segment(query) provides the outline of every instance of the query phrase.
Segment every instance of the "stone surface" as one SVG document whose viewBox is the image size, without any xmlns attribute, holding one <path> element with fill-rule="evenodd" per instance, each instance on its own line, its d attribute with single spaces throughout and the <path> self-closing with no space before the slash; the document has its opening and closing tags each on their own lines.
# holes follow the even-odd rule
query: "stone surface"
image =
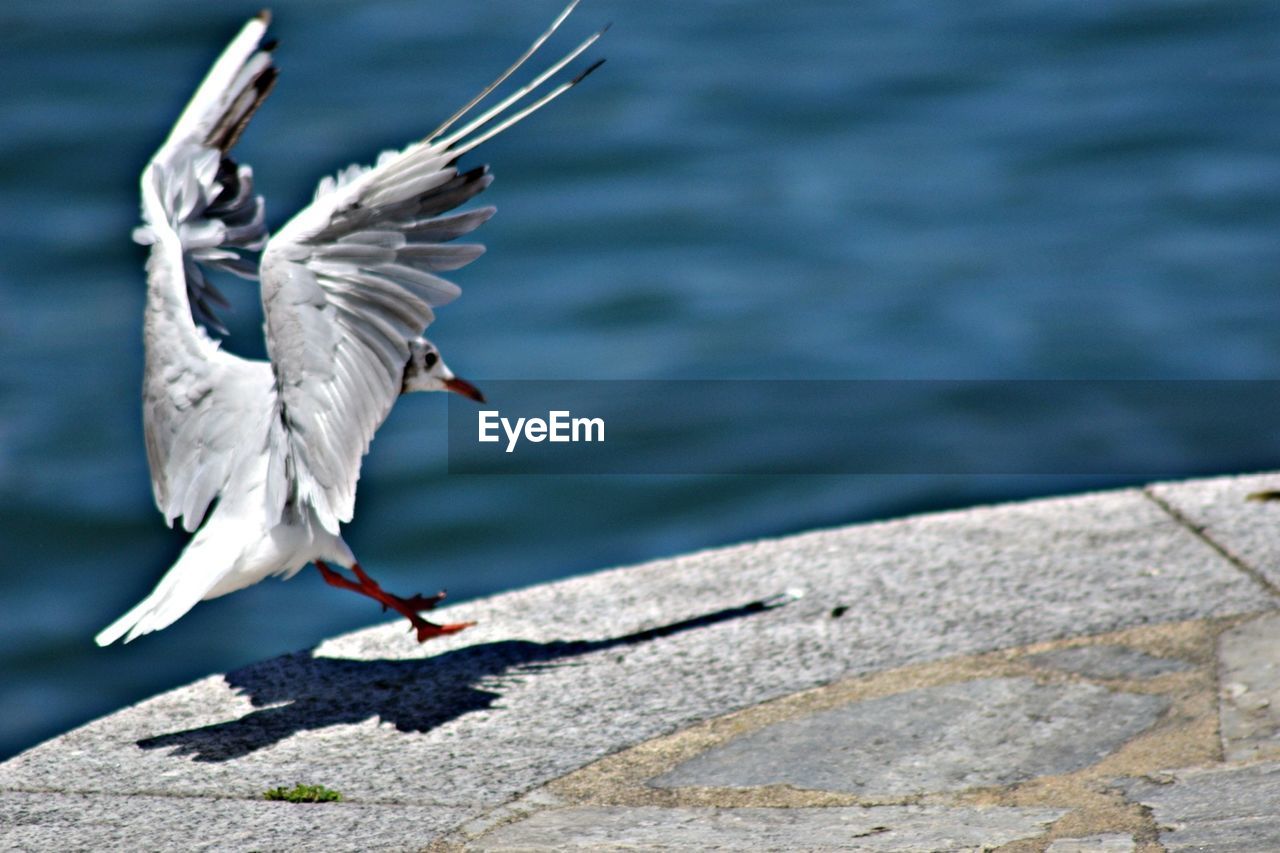
<svg viewBox="0 0 1280 853">
<path fill-rule="evenodd" d="M 161 797 L 257 816 L 265 788 L 304 782 L 343 791 L 348 816 L 362 807 L 405 806 L 430 817 L 413 823 L 424 845 L 445 830 L 474 822 L 515 798 L 610 754 L 701 721 L 843 678 L 1000 649 L 1157 623 L 1255 612 L 1275 605 L 1265 587 L 1139 489 L 952 512 L 753 543 L 577 578 L 443 609 L 444 621 L 480 620 L 479 627 L 419 647 L 397 622 L 327 641 L 316 648 L 192 683 L 80 728 L 0 764 L 0 791 L 91 795 L 88 802 L 118 804 L 121 824 L 145 820 L 133 804 Z M 23 824 L 31 833 L 53 820 L 63 847 L 92 846 L 99 836 L 95 822 L 49 815 Z M 808 594 L 786 606 L 764 607 L 758 601 L 797 586 Z M 350 824 L 325 819 L 334 847 L 350 841 Z"/>
<path fill-rule="evenodd" d="M 579 807 L 541 812 L 524 821 L 502 827 L 471 844 L 469 849 L 501 851 L 546 850 L 656 851 L 663 850 L 951 851 L 981 849 L 1036 836 L 1064 813 L 1060 810 L 1021 808 L 974 808 L 927 806 L 885 806 L 775 809 L 757 808 L 726 809 L 635 807 Z"/>
<path fill-rule="evenodd" d="M 39 790 L 56 778 L 78 791 L 251 797 L 282 779 L 311 781 L 344 791 L 355 801 L 450 805 L 464 817 L 623 747 L 696 721 L 848 675 L 1046 639 L 1112 630 L 1129 625 L 1249 611 L 1270 603 L 1260 589 L 1137 490 L 932 515 L 755 543 L 579 578 L 445 609 L 440 619 L 480 619 L 478 628 L 418 647 L 396 623 L 327 642 L 317 650 L 266 662 L 174 691 L 84 727 L 0 765 L 0 788 Z M 740 609 L 747 601 L 793 587 L 808 590 L 805 599 L 767 612 Z"/>
<path fill-rule="evenodd" d="M 1280 490 L 1280 472 L 1261 474 L 1204 479 L 1152 485 L 1147 490 L 1157 499 L 1164 502 L 1226 552 L 1263 577 L 1275 588 L 1280 587 L 1280 501 L 1250 501 L 1249 495 Z"/>
<path fill-rule="evenodd" d="M 1226 851 L 1280 851 L 1280 763 L 1269 762 L 1250 765 L 1178 771 L 1171 781 L 1129 780 L 1124 786 L 1128 799 L 1151 808 L 1160 833 L 1159 839 L 1166 851 L 1201 850 Z"/>
<path fill-rule="evenodd" d="M 450 816 L 437 809 L 398 805 L 304 804 L 226 799 L 11 792 L 0 792 L 0 849 L 18 851 L 70 851 L 143 850 L 248 850 L 271 851 L 301 850 L 350 851 L 409 850 L 421 847 L 423 838 L 447 825 Z"/>
<path fill-rule="evenodd" d="M 1136 848 L 1131 836 L 1116 834 L 1103 834 L 1078 838 L 1058 839 L 1049 844 L 1045 853 L 1130 853 Z"/>
<path fill-rule="evenodd" d="M 1098 679 L 1116 679 L 1123 678 L 1142 679 L 1190 669 L 1192 665 L 1184 661 L 1155 657 L 1136 650 L 1114 645 L 1088 645 L 1060 649 L 1028 656 L 1027 660 L 1035 665 Z"/>
<path fill-rule="evenodd" d="M 1219 639 L 1220 716 L 1224 755 L 1230 761 L 1280 756 L 1280 614 L 1273 613 L 1254 619 L 1224 633 Z"/>
<path fill-rule="evenodd" d="M 1161 697 L 1109 691 L 1089 684 L 1039 685 L 1027 678 L 986 678 L 900 693 L 776 723 L 715 748 L 652 780 L 659 787 L 701 786 L 740 787 L 785 783 L 801 788 L 848 792 L 871 798 L 939 792 L 1013 783 L 1044 775 L 1057 775 L 1093 764 L 1151 725 L 1169 704 Z"/>
</svg>

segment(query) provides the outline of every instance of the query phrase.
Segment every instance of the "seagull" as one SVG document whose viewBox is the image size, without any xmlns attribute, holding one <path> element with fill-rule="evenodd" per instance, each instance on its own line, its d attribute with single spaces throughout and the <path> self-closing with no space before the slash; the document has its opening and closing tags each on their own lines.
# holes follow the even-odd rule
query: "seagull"
<svg viewBox="0 0 1280 853">
<path fill-rule="evenodd" d="M 483 402 L 477 388 L 455 375 L 423 332 L 434 318 L 433 309 L 456 298 L 460 288 L 436 274 L 465 266 L 483 252 L 483 246 L 451 242 L 477 228 L 494 214 L 493 206 L 455 212 L 493 180 L 485 166 L 459 171 L 458 159 L 577 85 L 604 60 L 559 84 L 543 86 L 593 44 L 605 30 L 595 33 L 500 102 L 475 116 L 478 105 L 536 52 L 574 10 L 573 0 L 514 64 L 426 137 L 401 150 L 384 152 L 371 167 L 354 165 L 320 181 L 312 202 L 268 239 L 262 197 L 254 193 L 251 170 L 229 154 L 278 78 L 265 10 L 246 23 L 211 69 L 140 178 L 142 224 L 133 239 L 149 248 L 144 330 L 143 414 L 146 446 L 155 500 L 170 526 L 178 519 L 193 538 L 150 594 L 94 638 L 100 646 L 166 628 L 198 603 L 250 586 L 269 576 L 291 577 L 312 562 L 328 584 L 365 595 L 406 617 L 419 642 L 461 630 L 475 623 L 436 624 L 420 617 L 445 595 L 400 597 L 383 590 L 359 565 L 339 528 L 352 519 L 359 468 L 374 434 L 402 393 L 446 390 Z M 268 360 L 248 360 L 225 352 L 210 331 L 226 334 L 213 308 L 228 304 L 204 273 L 212 267 L 260 282 Z M 245 253 L 260 253 L 256 266 Z"/>
</svg>

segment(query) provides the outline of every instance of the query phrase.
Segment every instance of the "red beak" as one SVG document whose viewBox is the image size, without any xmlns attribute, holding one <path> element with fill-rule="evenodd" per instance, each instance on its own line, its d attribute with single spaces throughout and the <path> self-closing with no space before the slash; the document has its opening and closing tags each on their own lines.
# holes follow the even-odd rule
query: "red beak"
<svg viewBox="0 0 1280 853">
<path fill-rule="evenodd" d="M 482 393 L 475 386 L 463 379 L 456 377 L 444 381 L 444 384 L 448 390 L 473 400 L 480 403 L 485 403 L 486 401 Z"/>
</svg>

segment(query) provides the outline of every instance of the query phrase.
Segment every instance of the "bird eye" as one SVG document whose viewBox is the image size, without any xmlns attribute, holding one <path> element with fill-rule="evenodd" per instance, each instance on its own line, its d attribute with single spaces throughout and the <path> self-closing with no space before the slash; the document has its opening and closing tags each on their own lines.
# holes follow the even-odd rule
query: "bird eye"
<svg viewBox="0 0 1280 853">
<path fill-rule="evenodd" d="M 437 353 L 428 351 L 424 355 L 423 363 L 425 369 L 430 370 L 439 360 Z"/>
</svg>

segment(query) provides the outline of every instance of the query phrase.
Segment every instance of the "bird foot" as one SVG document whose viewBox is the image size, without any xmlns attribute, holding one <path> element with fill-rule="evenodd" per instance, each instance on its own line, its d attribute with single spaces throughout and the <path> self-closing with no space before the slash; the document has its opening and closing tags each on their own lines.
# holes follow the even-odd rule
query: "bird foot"
<svg viewBox="0 0 1280 853">
<path fill-rule="evenodd" d="M 425 596 L 418 594 L 406 599 L 401 599 L 408 607 L 416 612 L 421 612 L 431 610 L 438 604 L 445 599 L 447 593 L 443 590 L 431 596 Z"/>
<path fill-rule="evenodd" d="M 407 618 L 420 643 L 435 637 L 455 633 L 475 624 L 474 622 L 455 623 L 440 625 L 421 618 L 419 612 L 432 609 L 446 597 L 446 593 L 441 591 L 431 596 L 416 595 L 406 598 L 386 592 L 355 562 L 350 569 L 356 575 L 357 581 L 350 580 L 318 559 L 315 564 L 325 581 L 335 587 L 350 590 L 374 599 L 380 603 L 384 612 L 389 609 L 394 610 Z"/>
<path fill-rule="evenodd" d="M 473 621 L 458 623 L 437 624 L 418 617 L 410 617 L 411 626 L 410 630 L 416 632 L 418 642 L 422 643 L 431 638 L 457 633 L 478 623 Z"/>
</svg>

